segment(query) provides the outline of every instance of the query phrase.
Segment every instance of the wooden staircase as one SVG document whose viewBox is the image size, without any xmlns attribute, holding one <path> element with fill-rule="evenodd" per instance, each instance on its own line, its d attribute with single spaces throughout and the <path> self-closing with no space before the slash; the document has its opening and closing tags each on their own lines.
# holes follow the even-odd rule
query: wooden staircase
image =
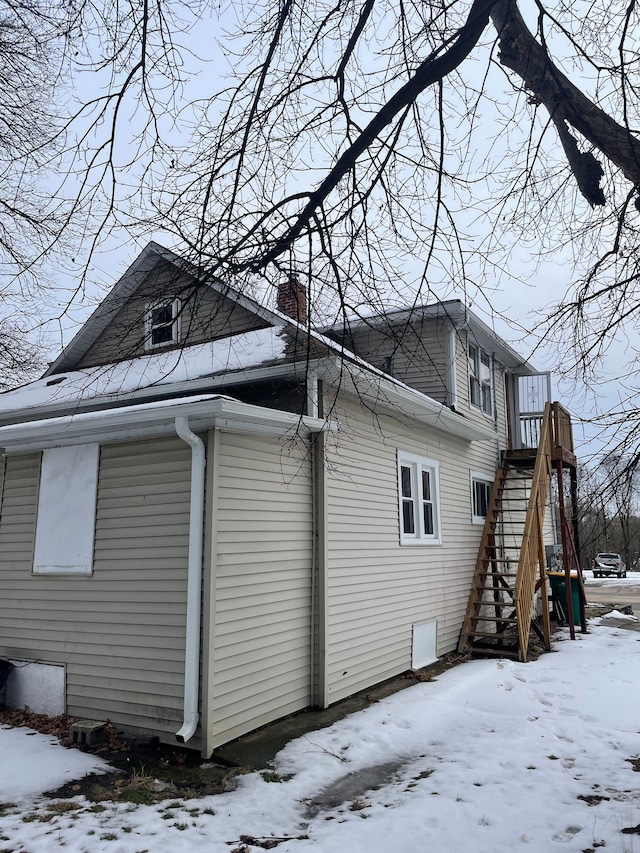
<svg viewBox="0 0 640 853">
<path fill-rule="evenodd" d="M 550 650 L 550 624 L 545 567 L 546 561 L 543 527 L 554 463 L 561 479 L 562 465 L 575 466 L 569 414 L 557 403 L 547 403 L 540 423 L 537 449 L 504 454 L 502 466 L 496 473 L 484 527 L 458 650 L 480 656 L 510 657 L 526 662 L 530 636 L 532 629 L 546 649 Z M 534 618 L 534 598 L 539 589 L 541 596 L 541 625 Z"/>
</svg>

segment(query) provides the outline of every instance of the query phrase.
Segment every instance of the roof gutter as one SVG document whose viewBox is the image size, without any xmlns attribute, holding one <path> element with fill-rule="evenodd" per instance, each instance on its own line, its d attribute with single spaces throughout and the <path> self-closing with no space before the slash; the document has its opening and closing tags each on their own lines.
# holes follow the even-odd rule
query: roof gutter
<svg viewBox="0 0 640 853">
<path fill-rule="evenodd" d="M 175 735 L 178 743 L 185 743 L 193 737 L 198 725 L 200 637 L 201 619 L 201 599 L 203 555 L 205 471 L 206 464 L 205 447 L 201 439 L 190 429 L 188 416 L 175 417 L 175 429 L 178 436 L 191 447 L 190 521 L 189 526 L 186 621 L 183 725 Z"/>
<path fill-rule="evenodd" d="M 355 394 L 372 405 L 389 409 L 394 415 L 403 414 L 422 424 L 468 441 L 478 441 L 495 440 L 497 434 L 495 429 L 472 421 L 439 402 L 406 385 L 375 370 L 363 368 L 357 364 L 348 361 L 332 360 L 327 359 L 321 376 L 335 382 L 339 381 L 345 390 Z"/>
<path fill-rule="evenodd" d="M 334 427 L 324 419 L 297 415 L 293 413 L 247 404 L 224 396 L 210 394 L 82 413 L 15 424 L 0 427 L 0 446 L 7 452 L 21 452 L 90 441 L 125 440 L 175 433 L 175 417 L 183 415 L 189 418 L 193 429 L 208 429 L 214 426 L 231 431 L 247 432 L 252 431 L 273 434 L 296 432 L 305 435 Z"/>
<path fill-rule="evenodd" d="M 174 382 L 161 382 L 128 391 L 69 399 L 47 401 L 36 405 L 0 410 L 0 420 L 8 421 L 12 425 L 41 418 L 61 417 L 65 415 L 78 416 L 80 408 L 85 413 L 115 408 L 119 406 L 161 400 L 188 392 L 190 397 L 198 395 L 222 395 L 224 387 L 242 385 L 294 375 L 299 378 L 305 378 L 307 370 L 315 370 L 322 360 L 317 359 L 296 364 L 284 363 L 212 374 L 192 379 L 184 379 Z"/>
</svg>

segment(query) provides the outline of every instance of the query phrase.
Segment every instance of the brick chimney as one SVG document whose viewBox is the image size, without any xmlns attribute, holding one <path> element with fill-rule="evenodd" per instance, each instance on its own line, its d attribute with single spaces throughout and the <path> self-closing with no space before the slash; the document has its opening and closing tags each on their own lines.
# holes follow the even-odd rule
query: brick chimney
<svg viewBox="0 0 640 853">
<path fill-rule="evenodd" d="M 307 321 L 307 298 L 305 286 L 292 274 L 288 279 L 282 282 L 278 286 L 277 306 L 279 311 L 291 317 L 306 326 Z"/>
</svg>

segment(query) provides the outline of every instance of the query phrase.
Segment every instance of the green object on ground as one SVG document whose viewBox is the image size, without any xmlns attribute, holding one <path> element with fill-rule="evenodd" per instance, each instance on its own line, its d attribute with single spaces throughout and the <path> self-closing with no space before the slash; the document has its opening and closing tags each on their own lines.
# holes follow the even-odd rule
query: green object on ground
<svg viewBox="0 0 640 853">
<path fill-rule="evenodd" d="M 566 621 L 568 622 L 566 591 L 566 578 L 564 572 L 546 572 L 551 585 L 553 599 L 558 599 L 566 616 Z M 576 574 L 571 574 L 571 594 L 573 613 L 573 621 L 574 625 L 580 624 L 580 593 L 579 580 Z"/>
</svg>

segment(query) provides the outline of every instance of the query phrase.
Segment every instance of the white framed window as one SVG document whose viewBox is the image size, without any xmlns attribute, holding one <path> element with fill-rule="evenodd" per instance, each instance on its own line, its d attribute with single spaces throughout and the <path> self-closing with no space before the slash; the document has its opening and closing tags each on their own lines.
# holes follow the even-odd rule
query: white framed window
<svg viewBox="0 0 640 853">
<path fill-rule="evenodd" d="M 147 306 L 145 320 L 145 349 L 154 349 L 178 343 L 180 338 L 180 299 L 169 299 L 169 300 L 151 303 Z"/>
<path fill-rule="evenodd" d="M 490 355 L 474 344 L 468 344 L 468 351 L 470 392 L 470 401 L 472 405 L 477 407 L 487 414 L 491 415 L 493 411 L 492 394 L 492 360 Z"/>
<path fill-rule="evenodd" d="M 481 472 L 470 471 L 471 495 L 472 523 L 477 524 L 484 524 L 488 510 L 493 482 L 489 475 Z"/>
<path fill-rule="evenodd" d="M 398 467 L 399 516 L 400 532 L 400 543 L 404 545 L 413 544 L 441 544 L 440 498 L 439 491 L 439 462 L 410 453 L 398 451 L 397 459 Z"/>
</svg>

